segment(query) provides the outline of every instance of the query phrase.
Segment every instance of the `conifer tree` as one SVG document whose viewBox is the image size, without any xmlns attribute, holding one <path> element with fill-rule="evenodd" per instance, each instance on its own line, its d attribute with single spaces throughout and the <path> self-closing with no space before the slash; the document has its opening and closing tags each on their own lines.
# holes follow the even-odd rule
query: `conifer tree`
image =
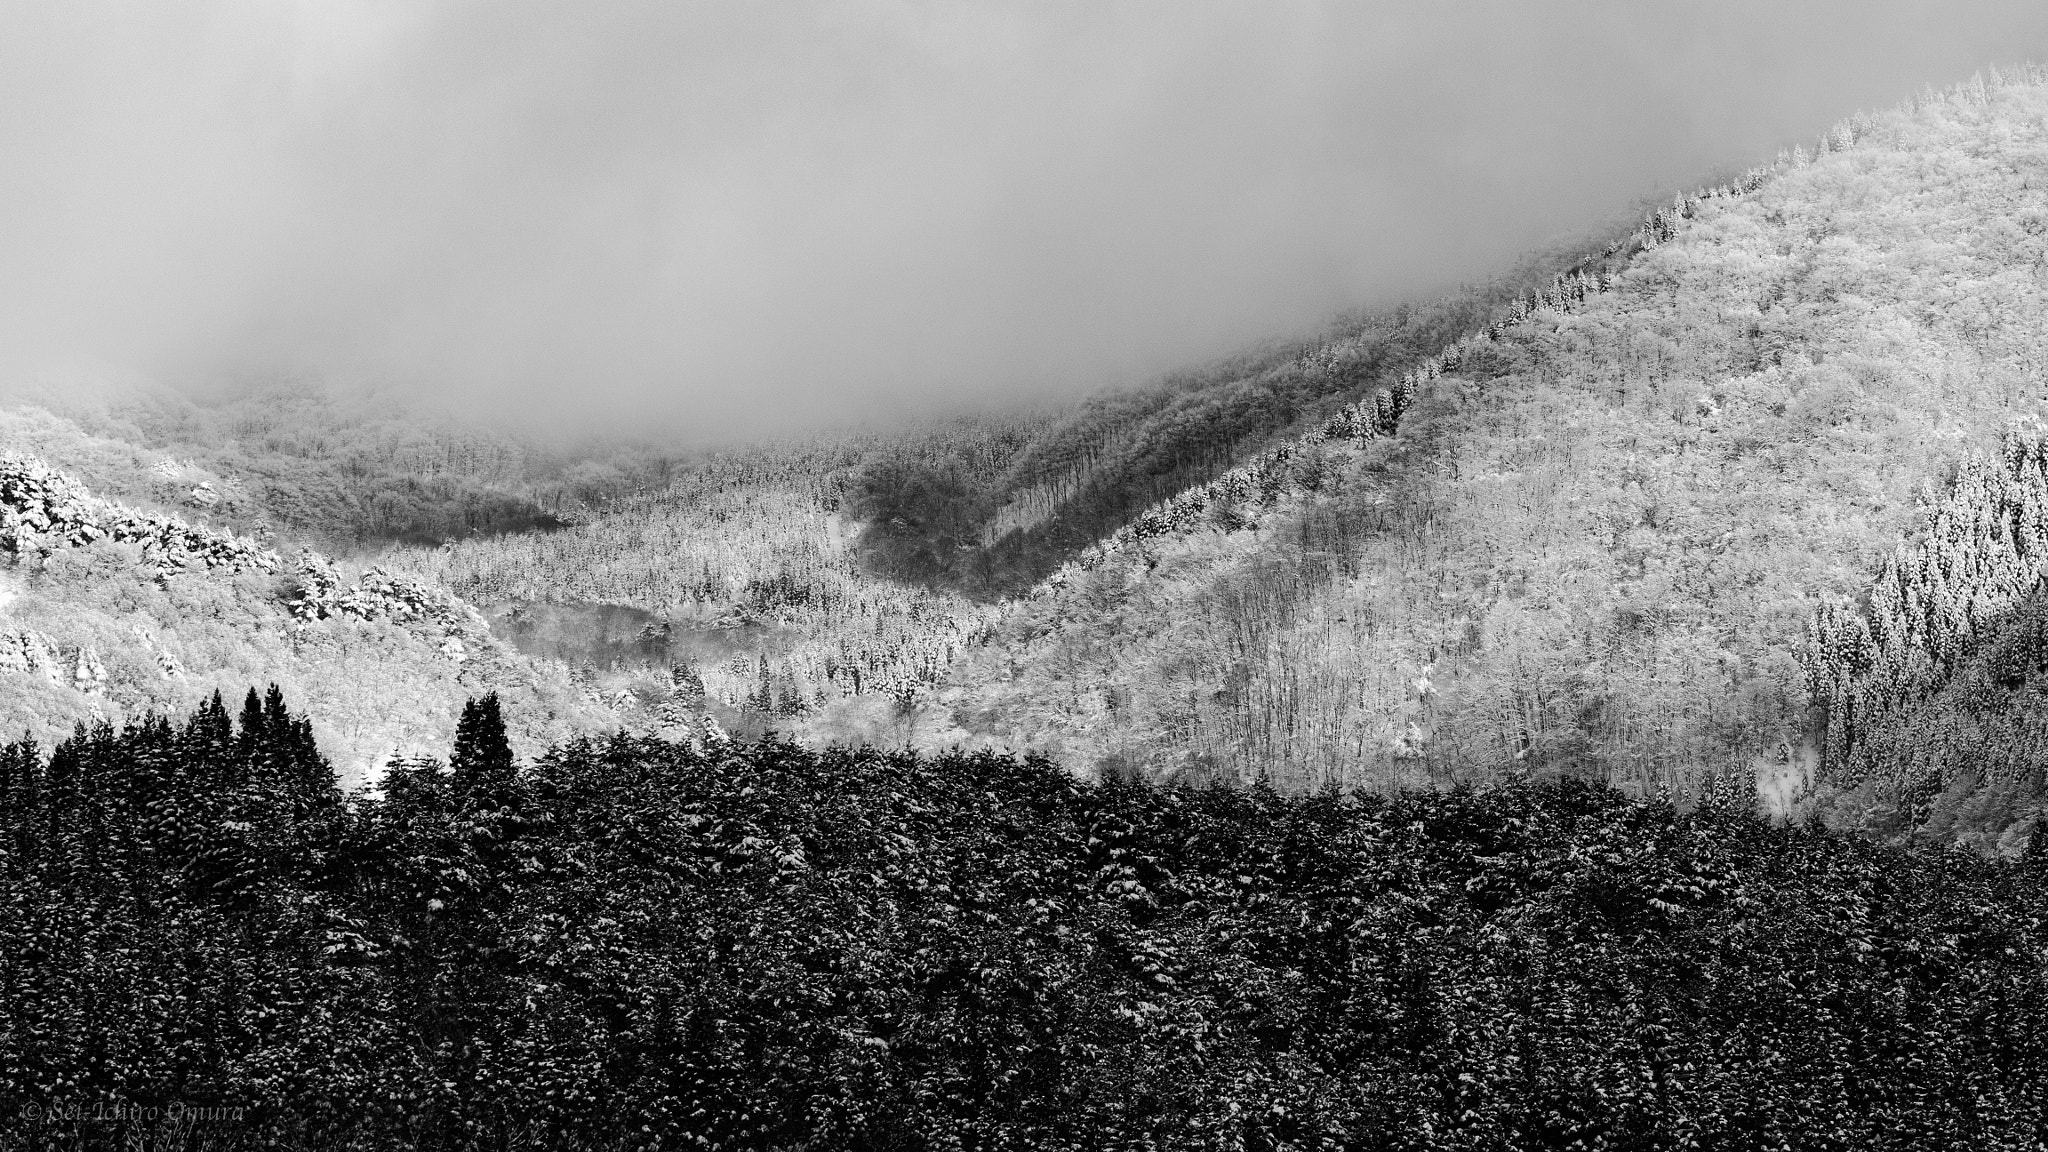
<svg viewBox="0 0 2048 1152">
<path fill-rule="evenodd" d="M 775 712 L 782 716 L 798 717 L 808 713 L 810 706 L 809 702 L 792 672 L 785 670 L 778 679 L 775 703 Z"/>
<path fill-rule="evenodd" d="M 234 727 L 219 691 L 215 691 L 208 700 L 204 701 L 187 723 L 183 734 L 184 754 L 196 769 L 200 769 L 202 782 L 223 787 L 227 782 L 224 775 L 231 758 L 234 741 Z"/>
<path fill-rule="evenodd" d="M 454 746 L 450 759 L 455 789 L 461 794 L 473 794 L 507 784 L 515 777 L 516 767 L 507 738 L 497 694 L 492 692 L 479 699 L 472 698 L 466 704 L 459 722 Z"/>
<path fill-rule="evenodd" d="M 2021 864 L 2032 873 L 2048 873 L 2048 810 L 2036 812 L 2027 843 L 2021 854 Z"/>
<path fill-rule="evenodd" d="M 680 704 L 691 707 L 701 706 L 706 696 L 706 690 L 701 676 L 693 664 L 686 661 L 671 666 L 671 697 Z"/>
<path fill-rule="evenodd" d="M 775 704 L 773 676 L 765 653 L 758 658 L 757 687 L 747 697 L 747 708 L 751 711 L 763 714 L 773 713 Z"/>
<path fill-rule="evenodd" d="M 39 748 L 33 739 L 24 734 L 22 739 L 0 750 L 0 821 L 4 821 L 10 839 L 4 843 L 12 848 L 10 864 L 21 868 L 39 840 L 33 818 L 41 803 L 40 782 L 42 760 Z"/>
<path fill-rule="evenodd" d="M 266 737 L 265 719 L 261 700 L 253 687 L 247 691 L 239 720 L 240 745 L 244 750 L 261 745 Z"/>
</svg>

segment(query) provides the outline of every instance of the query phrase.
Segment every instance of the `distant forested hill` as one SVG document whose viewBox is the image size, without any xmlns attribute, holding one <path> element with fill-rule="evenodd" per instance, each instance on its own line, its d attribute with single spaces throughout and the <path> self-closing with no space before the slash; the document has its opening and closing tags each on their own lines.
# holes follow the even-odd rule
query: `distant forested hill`
<svg viewBox="0 0 2048 1152">
<path fill-rule="evenodd" d="M 241 531 L 269 531 L 335 553 L 398 542 L 433 544 L 480 534 L 548 529 L 585 517 L 614 498 L 665 484 L 678 455 L 623 441 L 552 445 L 396 394 L 332 387 L 315 381 L 284 380 L 236 385 L 196 395 L 173 390 L 84 382 L 73 388 L 46 386 L 0 397 L 0 447 L 32 452 L 104 493 L 131 502 L 155 500 L 198 510 Z"/>
</svg>

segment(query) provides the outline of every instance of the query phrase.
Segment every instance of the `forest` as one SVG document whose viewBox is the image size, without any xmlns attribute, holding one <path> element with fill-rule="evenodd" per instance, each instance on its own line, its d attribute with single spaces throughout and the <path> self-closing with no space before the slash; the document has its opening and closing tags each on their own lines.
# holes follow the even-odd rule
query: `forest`
<svg viewBox="0 0 2048 1152">
<path fill-rule="evenodd" d="M 449 757 L 397 765 L 381 796 L 340 793 L 305 722 L 275 688 L 231 710 L 216 696 L 187 718 L 81 729 L 52 750 L 17 742 L 0 754 L 0 1092 L 13 1112 L 0 1147 L 423 1148 L 1550 1149 L 2031 1148 L 2048 1138 L 2046 860 L 1880 847 L 1866 837 L 1758 818 L 1751 780 L 1728 779 L 1689 809 L 1570 777 L 1394 796 L 1082 781 L 1050 762 L 1016 756 L 809 749 L 780 740 L 579 739 L 517 764 L 494 696 L 464 706 Z"/>
<path fill-rule="evenodd" d="M 1918 96 L 1443 298 L 1373 311 L 1087 400 L 751 444 L 554 443 L 385 394 L 290 380 L 80 397 L 10 395 L 0 419 L 0 931 L 0 1147 L 922 1149 L 2038 1148 L 2048 1144 L 2048 590 L 2048 72 L 2024 68 Z"/>
</svg>

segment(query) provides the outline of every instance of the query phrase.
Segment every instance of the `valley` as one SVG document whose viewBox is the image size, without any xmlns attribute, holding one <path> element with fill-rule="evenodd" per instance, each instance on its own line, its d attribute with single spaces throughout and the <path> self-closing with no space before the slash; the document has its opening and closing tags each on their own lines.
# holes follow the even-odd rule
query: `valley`
<svg viewBox="0 0 2048 1152">
<path fill-rule="evenodd" d="M 253 1117 L 220 1148 L 2031 1148 L 2048 1138 L 2048 921 L 2048 69 L 2024 66 L 1925 91 L 1437 298 L 1364 310 L 1191 367 L 1074 399 L 1039 397 L 749 440 L 550 432 L 392 388 L 256 375 L 178 386 L 124 379 L 0 380 L 0 972 L 0 1091 L 40 1100 L 195 1099 Z M 0 1120 L 0 1150 L 39 1146 Z"/>
<path fill-rule="evenodd" d="M 1779 806 L 1857 822 L 1873 802 L 1820 769 L 1853 757 L 1810 687 L 1814 621 L 1866 598 L 1879 566 L 1963 465 L 2041 419 L 2041 87 L 2023 78 L 1956 90 L 1836 126 L 1815 146 L 1665 204 L 1627 231 L 1557 250 L 1465 295 L 1342 321 L 1335 329 L 1062 409 L 948 418 L 924 426 L 672 455 L 618 444 L 547 450 L 366 397 L 329 399 L 268 385 L 199 402 L 145 396 L 70 412 L 14 408 L 7 443 L 107 492 L 426 581 L 485 613 L 474 642 L 557 686 L 533 698 L 553 732 L 693 728 L 701 714 L 744 736 L 779 731 L 804 741 L 1044 752 L 1078 772 L 1353 792 L 1572 773 L 1645 794 L 1686 795 L 1730 774 L 1798 782 Z M 95 713 L 116 720 L 171 697 L 136 690 L 115 710 L 79 699 L 49 710 L 45 739 Z M 373 741 L 409 755 L 432 754 L 428 726 L 396 718 Z M 2034 801 L 2014 799 L 1984 845 L 2021 843 Z M 375 753 L 350 752 L 357 780 L 375 774 Z M 450 682 L 511 690 L 467 670 Z M 332 722 L 309 689 L 315 727 Z"/>
<path fill-rule="evenodd" d="M 1818 145 L 1657 208 L 1629 232 L 1553 252 L 1466 296 L 1401 308 L 1064 410 L 951 418 L 916 428 L 663 457 L 612 445 L 550 451 L 394 409 L 260 388 L 209 405 L 145 398 L 71 416 L 18 407 L 9 441 L 115 495 L 159 504 L 423 580 L 486 612 L 489 650 L 513 652 L 568 689 L 537 703 L 560 724 L 654 732 L 706 712 L 732 732 L 922 748 L 1010 748 L 1047 753 L 1077 770 L 1349 791 L 1571 772 L 1644 793 L 1687 794 L 1725 775 L 1799 775 L 1800 804 L 1836 811 L 1817 759 L 1846 760 L 1847 745 L 1823 739 L 1804 638 L 1820 614 L 1864 597 L 1884 555 L 1918 530 L 1916 511 L 1961 463 L 2040 421 L 2040 321 L 2040 87 L 2004 79 L 1835 126 Z M 425 730 L 404 721 L 377 741 L 430 755 Z M 2017 842 L 2032 817 L 2018 800 L 1986 842 Z M 45 737 L 81 716 L 77 702 L 45 723 Z"/>
</svg>

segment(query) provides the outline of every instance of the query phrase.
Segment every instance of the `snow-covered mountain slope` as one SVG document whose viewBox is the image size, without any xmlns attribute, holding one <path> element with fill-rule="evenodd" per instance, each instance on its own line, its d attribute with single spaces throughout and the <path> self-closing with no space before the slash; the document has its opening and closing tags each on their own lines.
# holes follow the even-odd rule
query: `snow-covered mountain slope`
<svg viewBox="0 0 2048 1152">
<path fill-rule="evenodd" d="M 1823 603 L 1861 598 L 1885 554 L 1918 527 L 1915 494 L 2048 409 L 2048 93 L 2032 74 L 1970 84 L 1836 127 L 1815 153 L 1787 156 L 1753 192 L 1704 198 L 1599 291 L 1533 314 L 1458 355 L 1418 386 L 1393 439 L 1304 445 L 1276 501 L 1253 491 L 1197 517 L 1195 530 L 1163 533 L 1070 570 L 1018 605 L 980 659 L 959 669 L 963 725 L 999 741 L 1046 748 L 1070 760 L 1317 787 L 1479 779 L 1536 765 L 1573 765 L 1653 788 L 1730 770 L 1807 771 L 1822 725 L 1801 659 L 1806 630 Z"/>
</svg>

